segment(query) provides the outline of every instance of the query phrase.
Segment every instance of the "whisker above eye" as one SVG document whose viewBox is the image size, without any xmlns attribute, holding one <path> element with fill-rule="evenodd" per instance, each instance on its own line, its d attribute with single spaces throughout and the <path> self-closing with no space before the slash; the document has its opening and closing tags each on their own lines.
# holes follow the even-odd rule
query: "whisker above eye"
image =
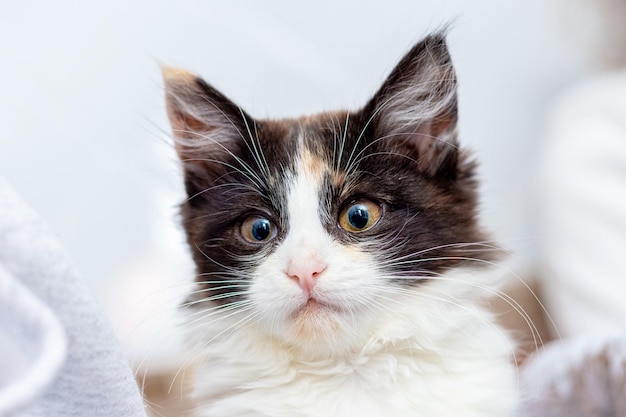
<svg viewBox="0 0 626 417">
<path fill-rule="evenodd" d="M 243 121 L 249 138 L 249 142 L 242 136 L 247 147 L 250 152 L 253 156 L 255 162 L 266 178 L 269 174 L 269 170 L 265 156 L 259 140 L 258 139 L 258 133 L 256 123 L 254 120 L 254 128 L 255 134 L 253 135 L 247 118 L 244 111 L 239 106 L 239 112 Z"/>
</svg>

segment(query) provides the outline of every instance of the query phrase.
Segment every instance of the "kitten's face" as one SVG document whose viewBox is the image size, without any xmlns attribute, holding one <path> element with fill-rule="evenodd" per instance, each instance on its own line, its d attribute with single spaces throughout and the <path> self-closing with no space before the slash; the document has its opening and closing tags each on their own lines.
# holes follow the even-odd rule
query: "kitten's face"
<svg viewBox="0 0 626 417">
<path fill-rule="evenodd" d="M 424 285 L 433 285 L 442 273 L 487 256 L 478 243 L 483 239 L 475 223 L 475 196 L 471 165 L 459 151 L 456 142 L 456 83 L 443 37 L 433 36 L 418 44 L 399 64 L 373 99 L 361 111 L 329 113 L 295 120 L 272 121 L 254 120 L 201 79 L 181 71 L 165 70 L 168 110 L 184 169 L 188 200 L 182 205 L 184 225 L 197 267 L 197 289 L 191 297 L 197 307 L 214 307 L 228 314 L 241 314 L 242 320 L 301 350 L 319 352 L 350 350 L 359 344 L 382 313 L 388 312 L 406 294 L 419 293 Z"/>
</svg>

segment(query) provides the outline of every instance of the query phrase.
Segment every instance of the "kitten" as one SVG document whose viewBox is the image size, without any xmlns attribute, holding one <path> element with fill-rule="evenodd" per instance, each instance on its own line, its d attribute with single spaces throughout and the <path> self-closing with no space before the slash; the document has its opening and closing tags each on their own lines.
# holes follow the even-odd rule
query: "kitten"
<svg viewBox="0 0 626 417">
<path fill-rule="evenodd" d="M 290 120 L 256 120 L 199 77 L 184 71 L 164 68 L 167 111 L 182 164 L 188 198 L 182 205 L 183 223 L 197 268 L 197 285 L 187 304 L 197 356 L 194 391 L 199 416 L 362 416 L 511 416 L 516 404 L 516 382 L 511 343 L 479 304 L 493 289 L 486 266 L 492 263 L 496 253 L 477 224 L 475 166 L 458 144 L 456 78 L 443 34 L 434 34 L 421 41 L 402 59 L 370 101 L 361 110 L 327 113 Z"/>
</svg>

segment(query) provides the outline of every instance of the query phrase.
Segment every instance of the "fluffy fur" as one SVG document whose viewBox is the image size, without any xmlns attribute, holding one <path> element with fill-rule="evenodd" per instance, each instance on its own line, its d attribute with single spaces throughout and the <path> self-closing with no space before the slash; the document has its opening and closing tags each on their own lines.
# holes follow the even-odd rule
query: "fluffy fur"
<svg viewBox="0 0 626 417">
<path fill-rule="evenodd" d="M 487 266 L 493 263 L 496 249 L 487 242 L 476 221 L 474 165 L 459 147 L 456 136 L 456 80 L 443 35 L 437 33 L 416 45 L 401 61 L 369 103 L 359 111 L 329 113 L 292 120 L 255 120 L 200 78 L 180 70 L 165 70 L 167 108 L 184 170 L 188 198 L 182 206 L 183 222 L 197 267 L 197 288 L 187 301 L 188 323 L 197 355 L 194 392 L 199 416 L 430 416 L 503 416 L 512 414 L 515 407 L 515 374 L 510 341 L 479 304 L 494 288 Z M 345 212 L 362 201 L 371 208 L 372 223 L 357 230 L 345 226 Z M 258 239 L 251 235 L 250 224 L 261 218 L 272 230 Z"/>
</svg>

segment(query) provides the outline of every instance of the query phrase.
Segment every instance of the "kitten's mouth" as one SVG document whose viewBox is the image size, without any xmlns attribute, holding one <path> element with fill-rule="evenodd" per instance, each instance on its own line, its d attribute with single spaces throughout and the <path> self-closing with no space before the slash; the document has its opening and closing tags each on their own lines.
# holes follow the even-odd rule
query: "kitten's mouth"
<svg viewBox="0 0 626 417">
<path fill-rule="evenodd" d="M 309 348 L 312 346 L 320 347 L 319 343 L 324 344 L 326 339 L 330 337 L 334 337 L 341 329 L 339 315 L 339 308 L 321 301 L 312 297 L 308 297 L 292 314 L 287 337 L 290 342 L 301 348 Z"/>
<path fill-rule="evenodd" d="M 318 301 L 314 298 L 309 298 L 307 302 L 303 308 L 305 310 L 310 310 L 314 311 L 321 308 L 324 308 L 324 305 Z"/>
<path fill-rule="evenodd" d="M 321 301 L 313 297 L 309 297 L 306 303 L 295 312 L 295 316 L 305 315 L 305 316 L 317 314 L 324 312 L 340 312 L 339 308 Z"/>
</svg>

